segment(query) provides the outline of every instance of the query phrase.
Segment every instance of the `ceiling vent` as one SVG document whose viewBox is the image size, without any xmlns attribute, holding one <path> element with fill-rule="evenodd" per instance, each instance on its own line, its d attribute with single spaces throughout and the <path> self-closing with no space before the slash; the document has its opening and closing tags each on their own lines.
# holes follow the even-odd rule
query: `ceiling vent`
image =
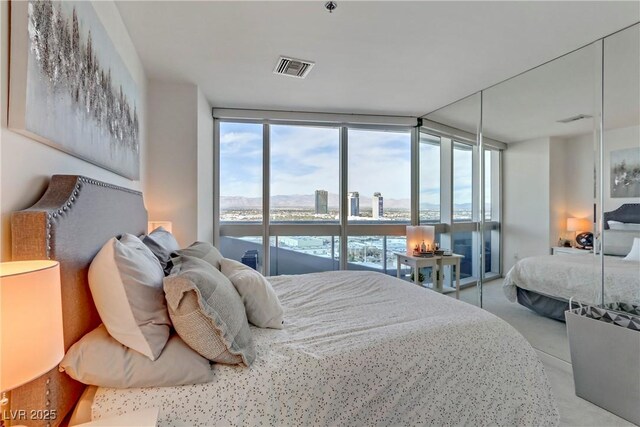
<svg viewBox="0 0 640 427">
<path fill-rule="evenodd" d="M 290 58 L 282 56 L 279 59 L 277 64 L 273 71 L 275 75 L 276 74 L 293 77 L 300 78 L 305 78 L 308 74 L 311 69 L 315 64 L 314 62 L 297 59 Z"/>
<path fill-rule="evenodd" d="M 592 115 L 581 114 L 574 116 L 556 121 L 559 123 L 569 123 L 581 120 L 583 119 L 592 118 Z"/>
</svg>

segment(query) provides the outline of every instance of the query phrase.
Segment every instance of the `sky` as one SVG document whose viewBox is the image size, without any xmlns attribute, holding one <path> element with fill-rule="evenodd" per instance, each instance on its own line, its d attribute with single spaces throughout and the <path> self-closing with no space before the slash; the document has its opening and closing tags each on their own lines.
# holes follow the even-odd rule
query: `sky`
<svg viewBox="0 0 640 427">
<path fill-rule="evenodd" d="M 316 189 L 323 189 L 335 194 L 339 194 L 339 128 L 278 125 L 271 125 L 271 195 L 313 195 Z M 348 191 L 359 191 L 361 196 L 371 197 L 374 192 L 381 192 L 383 197 L 393 199 L 410 199 L 410 132 L 390 132 L 350 129 L 348 141 Z M 220 126 L 220 187 L 222 196 L 260 197 L 262 192 L 262 124 L 231 123 L 223 122 Z M 440 180 L 439 145 L 421 144 L 420 154 L 421 158 L 421 203 L 439 204 Z M 454 154 L 454 203 L 471 203 L 471 151 L 456 150 Z"/>
</svg>

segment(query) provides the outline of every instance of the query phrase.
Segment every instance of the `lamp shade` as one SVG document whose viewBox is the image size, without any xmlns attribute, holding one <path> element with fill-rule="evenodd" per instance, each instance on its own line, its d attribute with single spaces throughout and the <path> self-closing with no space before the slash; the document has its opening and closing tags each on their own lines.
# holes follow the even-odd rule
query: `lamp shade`
<svg viewBox="0 0 640 427">
<path fill-rule="evenodd" d="M 423 241 L 427 246 L 432 248 L 435 241 L 435 227 L 431 226 L 406 226 L 406 245 L 407 254 L 411 254 L 416 246 L 416 244 L 419 248 Z"/>
<path fill-rule="evenodd" d="M 148 224 L 148 233 L 150 233 L 154 230 L 159 227 L 162 227 L 169 232 L 172 233 L 172 222 L 170 221 L 149 221 Z"/>
<path fill-rule="evenodd" d="M 589 222 L 587 219 L 581 218 L 576 218 L 572 217 L 567 219 L 567 231 L 584 231 L 589 229 Z"/>
<path fill-rule="evenodd" d="M 0 263 L 0 391 L 8 391 L 35 379 L 55 367 L 62 359 L 64 355 L 63 329 L 59 263 L 55 261 L 20 261 Z"/>
</svg>

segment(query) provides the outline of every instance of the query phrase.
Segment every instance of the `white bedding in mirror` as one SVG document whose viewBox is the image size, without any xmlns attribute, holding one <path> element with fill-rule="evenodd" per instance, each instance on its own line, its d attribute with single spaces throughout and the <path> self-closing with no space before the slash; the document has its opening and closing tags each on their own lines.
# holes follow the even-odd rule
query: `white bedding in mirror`
<svg viewBox="0 0 640 427">
<path fill-rule="evenodd" d="M 94 419 L 154 406 L 161 408 L 159 426 L 198 425 L 557 425 L 559 420 L 556 405 L 542 366 L 533 348 L 514 328 L 488 312 L 454 299 L 379 273 L 341 271 L 269 278 L 285 310 L 285 324 L 282 330 L 251 328 L 257 346 L 257 359 L 250 368 L 214 364 L 215 379 L 212 383 L 190 386 L 120 390 L 101 388 L 96 393 L 92 409 Z"/>
<path fill-rule="evenodd" d="M 601 300 L 601 258 L 592 254 L 582 254 L 565 256 L 551 255 L 528 257 L 517 262 L 507 274 L 504 279 L 503 288 L 508 299 L 515 302 L 517 294 L 516 287 L 536 292 L 540 294 L 563 299 L 567 301 L 572 297 L 576 301 L 586 304 L 599 304 Z M 605 256 L 605 302 L 623 302 L 640 305 L 640 263 L 635 261 L 629 261 L 619 257 Z"/>
</svg>

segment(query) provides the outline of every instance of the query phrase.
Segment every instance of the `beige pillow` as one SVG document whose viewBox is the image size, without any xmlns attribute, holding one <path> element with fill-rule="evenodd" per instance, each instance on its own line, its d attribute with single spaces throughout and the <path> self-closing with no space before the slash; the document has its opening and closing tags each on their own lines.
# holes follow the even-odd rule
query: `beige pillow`
<svg viewBox="0 0 640 427">
<path fill-rule="evenodd" d="M 142 237 L 141 240 L 152 252 L 158 259 L 164 271 L 168 274 L 171 268 L 168 265 L 172 252 L 178 250 L 180 247 L 173 234 L 162 227 L 158 227 L 147 235 Z"/>
<path fill-rule="evenodd" d="M 74 379 L 85 384 L 115 388 L 156 387 L 175 386 L 210 382 L 213 378 L 210 362 L 191 349 L 175 334 L 170 337 L 162 354 L 154 361 L 124 346 L 110 336 L 103 324 L 87 334 L 70 348 L 58 367 Z"/>
<path fill-rule="evenodd" d="M 159 356 L 169 337 L 171 324 L 162 287 L 164 275 L 161 265 L 155 255 L 135 236 L 126 233 L 119 239 L 111 238 L 96 255 L 89 268 L 88 278 L 92 296 L 99 314 L 110 335 L 121 343 L 143 354 L 153 360 Z"/>
<path fill-rule="evenodd" d="M 187 256 L 180 256 L 172 259 L 174 266 L 171 275 L 164 279 L 164 288 L 170 317 L 177 332 L 186 343 L 200 354 L 210 360 L 221 363 L 250 365 L 255 358 L 255 348 L 242 301 L 231 282 L 211 264 L 198 258 Z"/>
<path fill-rule="evenodd" d="M 270 283 L 257 271 L 237 261 L 229 259 L 223 258 L 221 262 L 221 271 L 233 284 L 240 295 L 245 307 L 246 312 L 249 322 L 256 326 L 263 328 L 272 328 L 281 329 L 283 324 L 283 309 Z"/>
<path fill-rule="evenodd" d="M 196 241 L 187 248 L 177 250 L 172 253 L 172 257 L 175 257 L 183 255 L 189 256 L 201 259 L 212 265 L 220 271 L 220 262 L 223 258 L 220 252 L 211 243 Z"/>
</svg>

